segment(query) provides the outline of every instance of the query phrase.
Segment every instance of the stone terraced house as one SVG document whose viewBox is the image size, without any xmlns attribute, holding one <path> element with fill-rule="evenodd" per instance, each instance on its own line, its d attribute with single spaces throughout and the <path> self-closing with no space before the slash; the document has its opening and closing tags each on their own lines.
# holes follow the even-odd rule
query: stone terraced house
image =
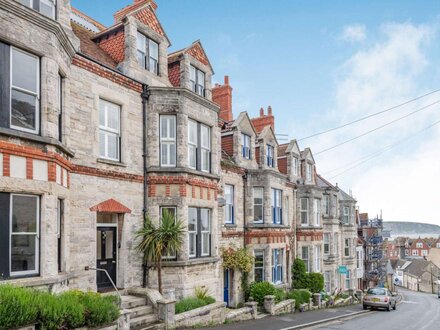
<svg viewBox="0 0 440 330">
<path fill-rule="evenodd" d="M 193 294 L 195 287 L 207 287 L 211 295 L 236 307 L 243 299 L 240 273 L 222 267 L 221 248 L 247 248 L 256 259 L 248 281 L 268 281 L 287 289 L 291 283 L 291 265 L 296 256 L 306 261 L 308 271 L 324 272 L 328 291 L 338 287 L 352 288 L 355 283 L 350 276 L 338 277 L 337 266 L 345 264 L 352 273 L 356 245 L 355 200 L 316 174 L 315 162 L 310 148 L 301 151 L 296 141 L 280 145 L 275 135 L 275 120 L 271 107 L 253 119 L 244 111 L 234 119 L 232 109 L 232 89 L 226 76 L 223 85 L 210 86 L 214 70 L 199 40 L 172 54 L 167 51 L 171 44 L 156 14 L 157 4 L 152 0 L 137 0 L 114 14 L 114 25 L 107 27 L 72 7 L 69 0 L 0 0 L 0 282 L 47 288 L 54 292 L 75 288 L 86 290 L 105 290 L 112 287 L 111 280 L 96 268 L 105 269 L 117 287 L 123 289 L 144 285 L 157 288 L 157 269 L 143 263 L 143 256 L 136 251 L 136 232 L 141 228 L 145 214 L 157 221 L 166 209 L 183 222 L 186 232 L 183 251 L 165 257 L 163 261 L 163 283 L 165 296 L 179 298 Z"/>
</svg>

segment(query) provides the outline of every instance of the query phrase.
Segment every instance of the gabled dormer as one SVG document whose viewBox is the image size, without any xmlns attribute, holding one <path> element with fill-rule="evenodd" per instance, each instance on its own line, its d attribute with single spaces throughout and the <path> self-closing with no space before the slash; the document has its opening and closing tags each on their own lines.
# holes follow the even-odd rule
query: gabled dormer
<svg viewBox="0 0 440 330">
<path fill-rule="evenodd" d="M 169 82 L 175 87 L 180 87 L 188 89 L 195 93 L 210 100 L 212 99 L 211 82 L 212 76 L 214 73 L 213 69 L 200 41 L 198 39 L 188 47 L 172 53 L 168 57 Z"/>
<path fill-rule="evenodd" d="M 171 44 L 155 12 L 157 6 L 153 0 L 135 0 L 132 4 L 120 10 L 114 14 L 115 24 L 99 32 L 93 37 L 93 41 L 102 49 L 109 54 L 123 73 L 152 86 L 169 86 L 168 72 L 167 49 Z"/>
<path fill-rule="evenodd" d="M 256 149 L 256 153 L 259 158 L 259 165 L 260 169 L 272 169 L 278 171 L 278 143 L 274 132 L 271 126 L 265 126 L 260 133 L 257 138 Z"/>
<path fill-rule="evenodd" d="M 301 153 L 298 144 L 296 140 L 291 140 L 290 143 L 281 145 L 278 148 L 278 167 L 280 172 L 287 175 L 290 181 L 295 183 L 301 176 L 300 171 L 300 161 Z"/>
<path fill-rule="evenodd" d="M 310 148 L 305 148 L 301 153 L 301 176 L 304 181 L 304 184 L 309 185 L 315 185 L 316 183 L 315 173 L 316 173 L 315 161 L 312 153 Z"/>
</svg>

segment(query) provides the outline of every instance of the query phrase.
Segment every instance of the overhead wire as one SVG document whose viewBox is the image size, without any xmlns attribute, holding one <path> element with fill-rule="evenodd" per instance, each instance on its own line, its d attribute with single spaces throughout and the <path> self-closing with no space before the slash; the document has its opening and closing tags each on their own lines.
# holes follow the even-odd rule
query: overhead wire
<svg viewBox="0 0 440 330">
<path fill-rule="evenodd" d="M 373 117 L 393 110 L 421 99 L 428 96 L 438 92 L 440 91 L 440 89 L 437 89 L 432 91 L 399 104 L 391 107 L 366 116 L 352 121 L 332 128 L 319 132 L 313 134 L 299 139 L 297 141 L 301 141 L 325 134 L 331 132 L 348 126 L 362 121 Z"/>
<path fill-rule="evenodd" d="M 440 100 L 438 100 L 434 102 L 422 107 L 418 109 L 393 120 L 361 134 L 350 139 L 344 141 L 335 145 L 322 150 L 313 154 L 316 156 L 318 155 L 334 149 L 341 146 L 365 136 L 385 127 L 397 122 L 408 117 L 424 110 L 436 104 L 440 103 Z"/>
</svg>

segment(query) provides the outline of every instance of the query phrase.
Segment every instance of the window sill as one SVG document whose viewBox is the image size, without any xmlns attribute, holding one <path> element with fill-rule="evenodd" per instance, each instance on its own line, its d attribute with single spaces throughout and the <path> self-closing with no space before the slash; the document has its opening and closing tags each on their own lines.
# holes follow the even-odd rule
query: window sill
<svg viewBox="0 0 440 330">
<path fill-rule="evenodd" d="M 20 286 L 31 287 L 37 287 L 59 283 L 69 280 L 76 276 L 72 273 L 66 273 L 64 272 L 57 275 L 47 277 L 43 277 L 40 275 L 31 275 L 19 277 L 11 278 L 0 282 L 6 284 L 11 284 Z"/>
<path fill-rule="evenodd" d="M 265 223 L 251 223 L 246 225 L 247 228 L 277 228 L 286 229 L 290 229 L 290 226 L 281 224 Z"/>
<path fill-rule="evenodd" d="M 98 158 L 97 161 L 98 163 L 102 163 L 110 165 L 118 166 L 122 167 L 126 167 L 128 166 L 124 163 L 112 160 L 102 158 Z"/>
<path fill-rule="evenodd" d="M 0 127 L 0 135 L 5 135 L 25 139 L 30 141 L 42 143 L 52 145 L 58 148 L 69 156 L 74 158 L 74 152 L 69 149 L 61 142 L 55 139 L 50 137 L 46 137 L 30 133 L 20 131 L 8 128 Z"/>
<path fill-rule="evenodd" d="M 182 261 L 162 261 L 162 267 L 184 267 L 202 264 L 205 264 L 216 263 L 220 261 L 220 257 L 199 257 L 201 258 L 188 259 L 190 260 Z"/>
<path fill-rule="evenodd" d="M 161 173 L 165 172 L 172 173 L 186 173 L 205 177 L 219 180 L 220 178 L 219 176 L 214 174 L 200 171 L 196 170 L 186 167 L 165 167 L 151 166 L 147 168 L 147 173 Z"/>
<path fill-rule="evenodd" d="M 226 228 L 230 228 L 233 229 L 237 228 L 237 225 L 233 223 L 228 223 L 224 224 L 225 229 Z"/>
</svg>

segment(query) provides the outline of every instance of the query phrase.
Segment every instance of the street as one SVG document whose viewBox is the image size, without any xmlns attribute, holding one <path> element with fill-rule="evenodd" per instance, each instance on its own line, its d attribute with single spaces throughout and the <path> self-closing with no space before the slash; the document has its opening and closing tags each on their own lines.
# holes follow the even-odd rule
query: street
<svg viewBox="0 0 440 330">
<path fill-rule="evenodd" d="M 329 324 L 315 327 L 312 329 L 331 330 L 349 330 L 353 329 L 360 330 L 369 330 L 374 328 L 391 330 L 396 329 L 415 330 L 432 329 L 436 329 L 440 328 L 440 299 L 435 295 L 410 291 L 408 290 L 399 289 L 399 291 L 404 297 L 402 303 L 398 304 L 397 311 L 386 312 L 388 311 L 378 311 L 350 319 L 346 321 L 336 321 Z"/>
</svg>

